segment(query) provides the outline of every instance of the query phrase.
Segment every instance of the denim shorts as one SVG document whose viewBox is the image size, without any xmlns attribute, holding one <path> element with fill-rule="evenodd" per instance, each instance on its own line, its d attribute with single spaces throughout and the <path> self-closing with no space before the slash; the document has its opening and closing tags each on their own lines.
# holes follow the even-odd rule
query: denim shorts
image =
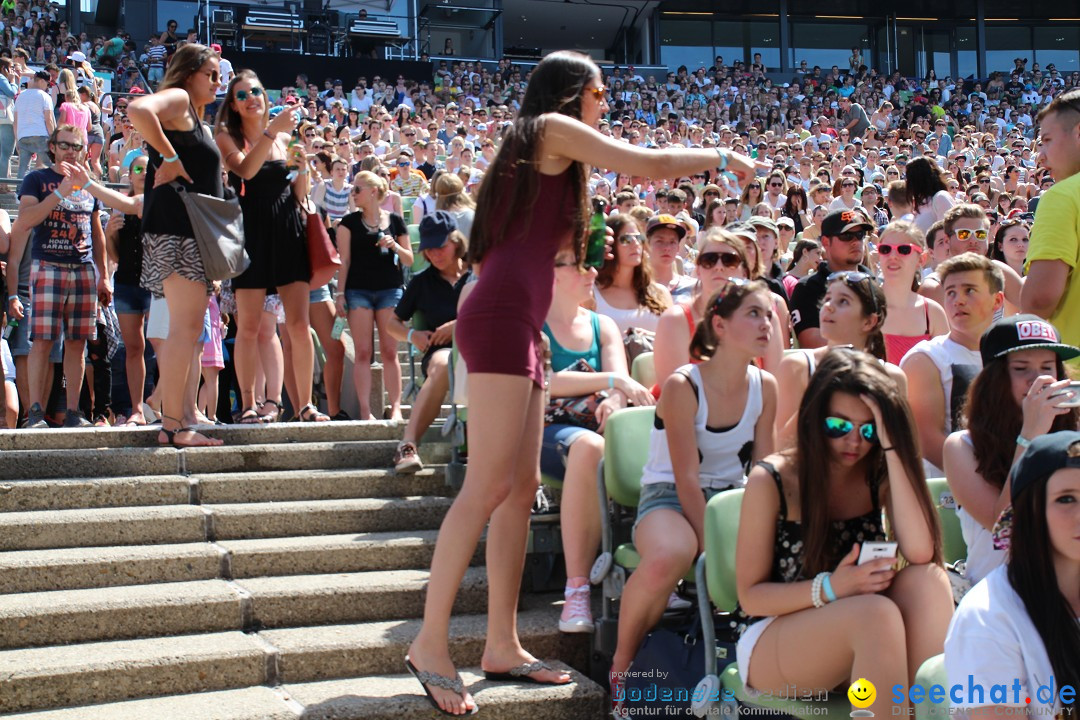
<svg viewBox="0 0 1080 720">
<path fill-rule="evenodd" d="M 540 470 L 543 475 L 559 480 L 564 478 L 568 455 L 572 444 L 584 433 L 592 433 L 589 429 L 567 424 L 551 424 L 544 427 L 540 459 Z"/>
<path fill-rule="evenodd" d="M 648 514 L 658 509 L 670 509 L 680 513 L 684 513 L 674 483 L 659 482 L 642 485 L 638 507 L 637 516 L 632 529 L 632 538 L 636 533 L 637 527 Z M 724 488 L 701 488 L 706 502 L 716 495 L 735 486 Z"/>
<path fill-rule="evenodd" d="M 395 288 L 391 289 L 370 291 L 366 290 L 356 290 L 346 289 L 345 294 L 347 308 L 351 310 L 356 309 L 364 309 L 376 311 L 396 307 L 403 294 L 403 288 Z"/>
<path fill-rule="evenodd" d="M 320 287 L 311 289 L 309 292 L 309 303 L 314 304 L 323 302 L 332 301 L 332 297 L 329 284 Z"/>
<path fill-rule="evenodd" d="M 116 314 L 132 314 L 141 315 L 149 312 L 151 300 L 151 292 L 138 286 L 123 284 L 115 284 L 113 298 Z"/>
</svg>

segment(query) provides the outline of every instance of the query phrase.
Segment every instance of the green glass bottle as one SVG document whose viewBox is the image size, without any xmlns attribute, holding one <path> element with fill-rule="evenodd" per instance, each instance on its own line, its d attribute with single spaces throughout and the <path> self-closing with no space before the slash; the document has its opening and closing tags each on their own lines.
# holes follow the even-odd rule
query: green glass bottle
<svg viewBox="0 0 1080 720">
<path fill-rule="evenodd" d="M 585 266 L 599 269 L 604 264 L 606 252 L 606 224 L 604 215 L 600 212 L 595 212 L 592 217 L 589 224 L 589 232 L 586 251 Z"/>
</svg>

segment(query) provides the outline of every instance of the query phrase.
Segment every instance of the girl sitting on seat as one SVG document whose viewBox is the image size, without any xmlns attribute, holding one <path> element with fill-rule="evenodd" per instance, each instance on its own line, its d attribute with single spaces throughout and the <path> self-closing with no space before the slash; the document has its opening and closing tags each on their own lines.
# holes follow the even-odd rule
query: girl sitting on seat
<svg viewBox="0 0 1080 720">
<path fill-rule="evenodd" d="M 612 698 L 626 697 L 619 686 L 646 633 L 660 620 L 670 595 L 704 547 L 704 513 L 707 500 L 720 491 L 744 485 L 747 466 L 773 451 L 777 387 L 774 378 L 751 362 L 766 351 L 773 336 L 773 301 L 767 286 L 759 281 L 732 279 L 708 300 L 703 318 L 690 343 L 690 356 L 702 362 L 681 367 L 665 381 L 650 440 L 649 458 L 642 477 L 642 489 L 632 538 L 642 560 L 628 581 L 621 599 L 617 645 L 612 664 Z M 616 701 L 615 712 L 625 714 L 625 709 Z"/>
<path fill-rule="evenodd" d="M 942 565 L 942 541 L 938 518 L 927 489 L 907 400 L 873 355 L 837 347 L 827 353 L 812 378 L 800 406 L 796 448 L 773 455 L 752 470 L 742 504 L 736 554 L 736 580 L 739 599 L 737 661 L 742 681 L 749 695 L 796 687 L 800 694 L 808 690 L 845 688 L 856 678 L 870 678 L 879 689 L 911 684 L 922 661 L 940 652 L 953 607 L 950 585 Z M 883 509 L 907 566 L 894 571 L 895 558 L 880 558 L 856 565 L 863 542 L 885 540 Z M 878 692 L 871 709 L 879 718 L 893 715 L 891 692 Z M 907 713 L 907 703 L 896 712 Z"/>
</svg>

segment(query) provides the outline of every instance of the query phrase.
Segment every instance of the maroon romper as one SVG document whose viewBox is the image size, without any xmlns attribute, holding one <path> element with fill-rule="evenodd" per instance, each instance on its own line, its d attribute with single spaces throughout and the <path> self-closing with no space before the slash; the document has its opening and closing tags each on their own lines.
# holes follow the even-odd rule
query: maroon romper
<svg viewBox="0 0 1080 720">
<path fill-rule="evenodd" d="M 567 246 L 573 233 L 572 221 L 567 210 L 571 206 L 569 169 L 558 175 L 540 175 L 540 188 L 530 222 L 510 222 L 508 237 L 484 254 L 479 280 L 459 311 L 456 322 L 455 341 L 470 373 L 491 373 L 529 377 L 539 386 L 543 387 L 544 371 L 540 333 L 552 300 L 554 277 L 554 259 L 560 248 Z"/>
</svg>

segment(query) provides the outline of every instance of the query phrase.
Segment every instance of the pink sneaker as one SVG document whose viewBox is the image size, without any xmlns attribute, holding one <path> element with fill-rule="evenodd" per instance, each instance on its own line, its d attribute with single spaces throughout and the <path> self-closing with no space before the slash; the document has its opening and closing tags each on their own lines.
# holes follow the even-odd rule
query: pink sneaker
<svg viewBox="0 0 1080 720">
<path fill-rule="evenodd" d="M 568 633 L 586 633 L 594 631 L 594 627 L 590 604 L 590 587 L 587 583 L 576 588 L 567 587 L 564 593 L 565 601 L 559 623 L 560 631 Z"/>
</svg>

